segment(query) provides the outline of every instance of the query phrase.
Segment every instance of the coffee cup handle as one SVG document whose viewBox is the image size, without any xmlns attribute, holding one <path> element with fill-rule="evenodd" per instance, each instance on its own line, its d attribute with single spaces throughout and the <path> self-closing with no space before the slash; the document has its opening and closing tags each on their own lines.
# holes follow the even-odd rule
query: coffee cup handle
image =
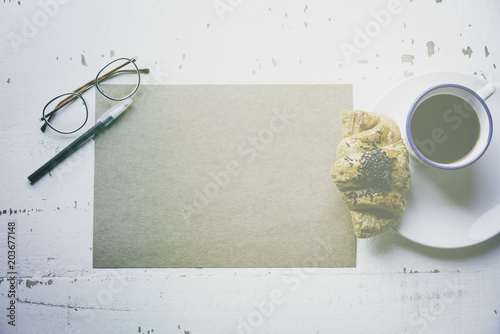
<svg viewBox="0 0 500 334">
<path fill-rule="evenodd" d="M 487 84 L 477 91 L 475 92 L 482 98 L 480 99 L 486 100 L 494 93 L 496 89 L 492 83 L 489 83 Z"/>
</svg>

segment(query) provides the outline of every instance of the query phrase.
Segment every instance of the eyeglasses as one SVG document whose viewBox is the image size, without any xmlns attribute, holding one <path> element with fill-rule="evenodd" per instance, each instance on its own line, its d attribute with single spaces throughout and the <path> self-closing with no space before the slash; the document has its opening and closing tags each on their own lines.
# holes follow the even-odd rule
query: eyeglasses
<svg viewBox="0 0 500 334">
<path fill-rule="evenodd" d="M 64 134 L 70 134 L 79 130 L 85 125 L 88 120 L 88 108 L 82 94 L 94 86 L 105 97 L 111 100 L 120 101 L 127 99 L 137 91 L 140 85 L 140 73 L 149 74 L 149 68 L 139 69 L 135 63 L 136 58 L 119 58 L 110 62 L 99 71 L 96 78 L 83 85 L 72 92 L 60 95 L 49 101 L 44 107 L 41 120 L 45 122 L 41 128 L 41 132 L 45 132 L 47 126 L 57 132 Z M 133 81 L 126 81 L 126 85 L 115 86 L 109 84 L 116 83 L 124 83 L 123 81 L 116 78 L 119 74 L 130 74 L 126 78 Z M 105 80 L 107 84 L 102 84 Z M 61 113 L 62 109 L 66 112 Z"/>
</svg>

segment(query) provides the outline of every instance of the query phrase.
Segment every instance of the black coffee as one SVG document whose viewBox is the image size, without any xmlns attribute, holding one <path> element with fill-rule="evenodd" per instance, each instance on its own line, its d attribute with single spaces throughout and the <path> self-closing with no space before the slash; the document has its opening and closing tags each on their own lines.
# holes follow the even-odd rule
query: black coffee
<svg viewBox="0 0 500 334">
<path fill-rule="evenodd" d="M 477 115 L 472 106 L 466 101 L 459 97 L 449 94 L 441 94 L 430 97 L 419 105 L 414 112 L 411 118 L 410 129 L 413 140 L 419 151 L 427 158 L 432 161 L 439 163 L 451 163 L 460 159 L 470 152 L 475 145 L 479 137 L 480 129 L 479 120 Z"/>
</svg>

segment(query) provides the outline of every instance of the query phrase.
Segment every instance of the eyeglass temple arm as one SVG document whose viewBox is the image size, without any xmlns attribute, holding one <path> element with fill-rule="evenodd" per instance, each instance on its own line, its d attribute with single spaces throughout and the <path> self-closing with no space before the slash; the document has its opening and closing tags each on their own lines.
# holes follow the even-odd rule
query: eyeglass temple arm
<svg viewBox="0 0 500 334">
<path fill-rule="evenodd" d="M 131 62 L 135 62 L 136 58 L 133 58 L 128 61 L 115 68 L 104 74 L 101 77 L 97 78 L 98 83 L 106 79 L 110 76 L 114 74 L 121 68 L 127 65 Z M 76 97 L 72 96 L 65 99 L 58 104 L 53 111 L 47 114 L 47 117 L 51 115 L 62 107 L 73 101 Z M 76 89 L 74 92 L 80 94 L 84 92 L 94 85 L 96 80 L 96 79 L 93 79 Z M 148 71 L 149 73 L 149 69 L 147 69 Z"/>
<path fill-rule="evenodd" d="M 105 80 L 114 75 L 125 73 L 132 73 L 136 70 L 119 70 L 131 62 L 129 61 L 104 74 L 97 79 L 98 83 Z M 63 107 L 72 102 L 78 97 L 73 95 L 67 97 L 57 104 L 55 108 L 50 112 L 45 115 L 45 117 L 49 122 L 54 115 L 54 114 Z M 82 94 L 96 84 L 96 79 L 92 79 L 86 83 L 75 90 L 73 92 L 78 94 Z M 150 69 L 148 67 L 143 69 L 139 69 L 139 72 L 145 74 L 149 73 Z M 41 128 L 41 131 L 44 132 L 48 124 L 44 123 Z M 135 62 L 135 59 L 131 60 Z"/>
<path fill-rule="evenodd" d="M 69 96 L 63 100 L 50 112 L 46 114 L 46 117 L 50 117 L 57 111 L 77 98 L 74 96 Z M 134 73 L 136 70 L 118 70 L 114 70 L 109 72 L 98 78 L 98 83 L 107 79 L 111 76 L 123 73 Z M 78 94 L 82 94 L 95 85 L 95 78 L 73 91 L 73 92 Z M 144 69 L 139 69 L 139 72 L 146 74 L 150 72 L 149 67 Z"/>
<path fill-rule="evenodd" d="M 97 82 L 103 81 L 114 75 L 125 73 L 134 73 L 136 70 L 119 70 L 115 69 L 97 78 Z M 76 99 L 76 96 L 69 96 L 63 100 L 50 112 L 46 114 L 46 117 L 50 117 L 52 115 L 57 111 L 69 103 Z M 74 90 L 73 92 L 78 94 L 82 94 L 95 85 L 96 80 L 94 79 Z M 148 67 L 144 69 L 139 69 L 139 72 L 147 74 L 150 71 Z"/>
</svg>

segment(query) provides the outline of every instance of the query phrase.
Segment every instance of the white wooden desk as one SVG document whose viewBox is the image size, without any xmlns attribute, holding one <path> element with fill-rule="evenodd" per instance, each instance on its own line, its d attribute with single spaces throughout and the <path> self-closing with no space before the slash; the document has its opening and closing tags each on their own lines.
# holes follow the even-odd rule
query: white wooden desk
<svg viewBox="0 0 500 334">
<path fill-rule="evenodd" d="M 413 76 L 429 71 L 449 69 L 500 81 L 500 2 L 493 0 L 468 1 L 462 0 L 254 1 L 230 0 L 186 1 L 74 1 L 64 0 L 16 1 L 4 0 L 0 5 L 0 172 L 0 333 L 274 333 L 500 333 L 500 236 L 473 247 L 459 250 L 431 249 L 411 242 L 392 232 L 357 243 L 357 267 L 352 269 L 216 269 L 97 270 L 92 268 L 93 174 L 93 144 L 64 163 L 33 187 L 25 179 L 44 160 L 68 144 L 70 138 L 38 132 L 41 110 L 50 97 L 72 90 L 88 80 L 111 58 L 138 56 L 138 63 L 151 68 L 146 84 L 218 84 L 341 83 L 354 85 L 354 108 L 369 110 L 391 87 Z M 12 280 L 8 274 L 8 222 L 16 222 L 16 279 Z M 15 300 L 15 327 L 8 324 L 10 300 Z M 86 94 L 92 117 L 94 110 L 94 94 Z M 9 297 L 10 281 L 14 282 L 15 298 Z"/>
</svg>

